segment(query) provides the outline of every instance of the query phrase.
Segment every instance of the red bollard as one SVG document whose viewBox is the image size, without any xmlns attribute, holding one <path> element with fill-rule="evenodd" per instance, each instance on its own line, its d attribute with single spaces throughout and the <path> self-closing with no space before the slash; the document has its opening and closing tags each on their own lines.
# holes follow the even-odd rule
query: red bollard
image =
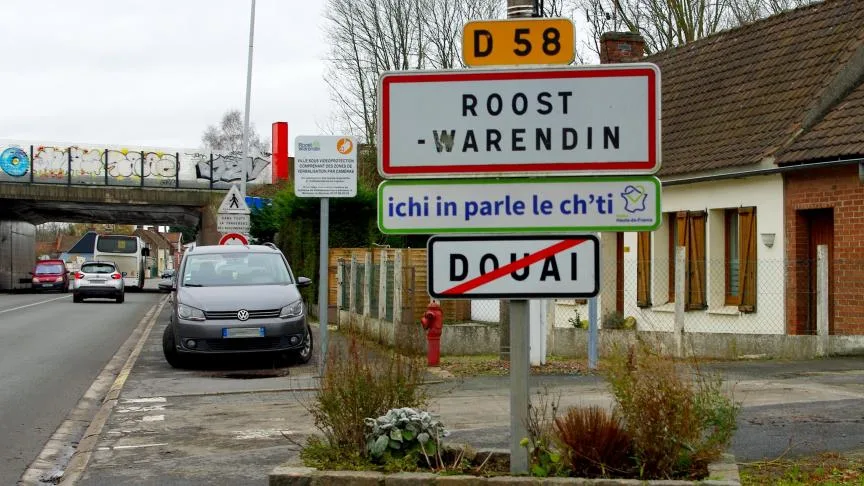
<svg viewBox="0 0 864 486">
<path fill-rule="evenodd" d="M 427 358 L 427 363 L 429 367 L 435 367 L 439 366 L 440 356 L 440 339 L 443 328 L 443 312 L 440 306 L 437 302 L 431 301 L 427 308 L 425 315 L 421 319 L 421 323 L 423 327 L 427 332 L 427 341 L 428 345 Z"/>
</svg>

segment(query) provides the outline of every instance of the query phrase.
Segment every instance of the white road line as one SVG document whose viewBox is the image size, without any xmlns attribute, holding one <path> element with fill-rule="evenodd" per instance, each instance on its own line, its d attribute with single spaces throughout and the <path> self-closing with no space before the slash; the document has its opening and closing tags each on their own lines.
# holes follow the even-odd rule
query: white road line
<svg viewBox="0 0 864 486">
<path fill-rule="evenodd" d="M 167 445 L 167 443 L 154 443 L 150 444 L 131 445 L 119 446 L 107 447 L 103 446 L 96 449 L 101 451 L 110 450 L 118 450 L 131 449 L 151 447 L 155 447 Z"/>
<path fill-rule="evenodd" d="M 71 297 L 69 295 L 65 295 L 63 296 L 54 298 L 25 305 L 3 310 L 0 310 L 0 314 L 6 313 L 30 307 L 35 306 L 54 301 L 63 299 Z"/>
<path fill-rule="evenodd" d="M 161 405 L 156 405 L 152 406 L 142 406 L 122 407 L 118 407 L 117 410 L 118 413 L 149 412 L 152 411 L 161 411 L 165 410 L 165 406 Z"/>
<path fill-rule="evenodd" d="M 149 422 L 164 421 L 164 415 L 153 415 L 151 416 L 144 416 L 142 419 L 143 422 Z"/>
<path fill-rule="evenodd" d="M 146 397 L 148 398 L 126 399 L 121 399 L 122 403 L 164 403 L 167 401 L 165 397 Z"/>
</svg>

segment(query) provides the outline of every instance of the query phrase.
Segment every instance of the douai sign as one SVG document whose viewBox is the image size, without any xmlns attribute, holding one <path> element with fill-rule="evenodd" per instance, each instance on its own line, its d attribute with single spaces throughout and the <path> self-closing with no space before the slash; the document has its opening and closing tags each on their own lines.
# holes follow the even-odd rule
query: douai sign
<svg viewBox="0 0 864 486">
<path fill-rule="evenodd" d="M 654 174 L 660 166 L 660 71 L 654 64 L 633 64 L 532 69 L 389 72 L 381 77 L 379 93 L 379 171 L 384 178 L 461 177 L 523 175 Z"/>
</svg>

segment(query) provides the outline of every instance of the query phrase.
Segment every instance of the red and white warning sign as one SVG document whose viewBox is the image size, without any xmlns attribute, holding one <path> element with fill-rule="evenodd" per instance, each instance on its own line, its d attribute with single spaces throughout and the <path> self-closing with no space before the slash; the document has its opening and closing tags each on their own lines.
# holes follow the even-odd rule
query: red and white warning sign
<svg viewBox="0 0 864 486">
<path fill-rule="evenodd" d="M 219 245 L 248 245 L 248 240 L 245 235 L 238 233 L 227 233 L 220 238 Z"/>
<path fill-rule="evenodd" d="M 534 236 L 502 235 L 498 236 L 434 236 L 429 240 L 427 248 L 428 274 L 428 291 L 431 297 L 442 299 L 469 299 L 480 298 L 503 299 L 554 298 L 584 298 L 596 296 L 599 291 L 599 241 L 594 235 L 542 235 Z"/>
</svg>

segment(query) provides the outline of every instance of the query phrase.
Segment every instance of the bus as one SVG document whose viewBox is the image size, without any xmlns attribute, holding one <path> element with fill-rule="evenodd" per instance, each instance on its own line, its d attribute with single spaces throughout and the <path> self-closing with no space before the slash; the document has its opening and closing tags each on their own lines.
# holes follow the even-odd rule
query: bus
<svg viewBox="0 0 864 486">
<path fill-rule="evenodd" d="M 117 235 L 97 235 L 94 250 L 93 259 L 97 261 L 109 261 L 115 264 L 123 277 L 125 289 L 143 289 L 146 273 L 145 269 L 146 259 L 149 255 L 149 250 L 145 245 L 143 240 L 139 236 Z"/>
</svg>

